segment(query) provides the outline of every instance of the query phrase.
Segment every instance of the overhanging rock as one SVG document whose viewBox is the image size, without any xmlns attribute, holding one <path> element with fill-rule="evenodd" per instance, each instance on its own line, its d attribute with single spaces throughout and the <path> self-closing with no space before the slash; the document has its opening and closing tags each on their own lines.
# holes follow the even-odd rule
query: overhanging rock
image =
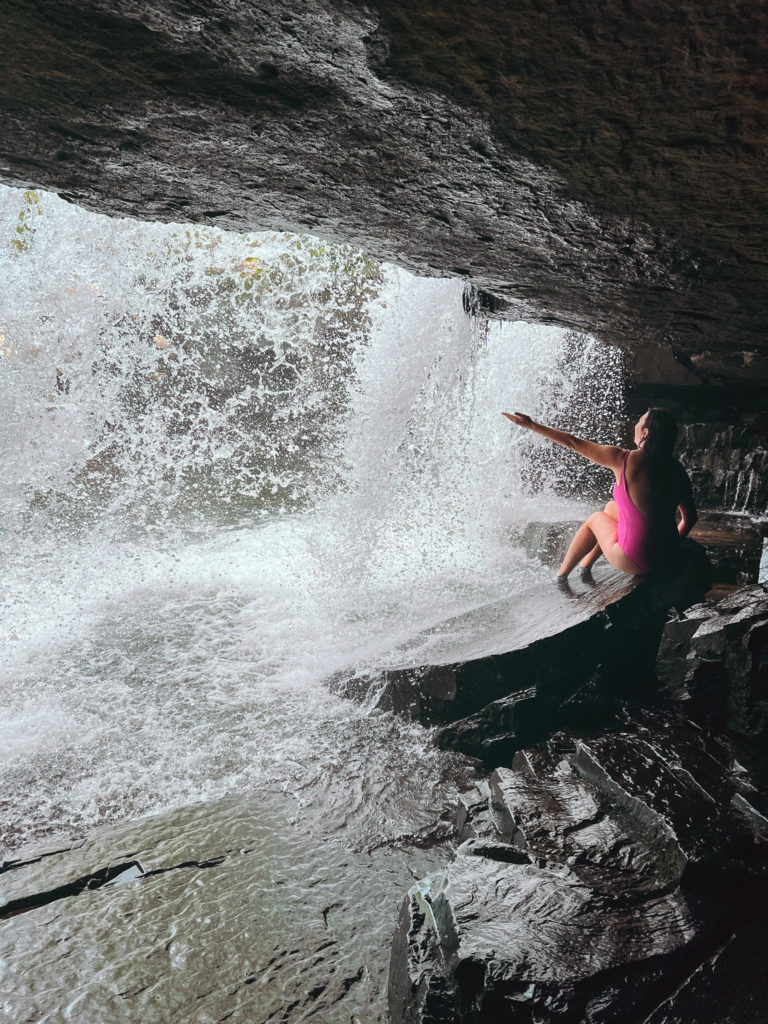
<svg viewBox="0 0 768 1024">
<path fill-rule="evenodd" d="M 6 0 L 0 12 L 2 181 L 26 186 L 43 186 L 92 209 L 148 219 L 203 222 L 229 228 L 306 230 L 351 243 L 416 270 L 471 279 L 492 297 L 485 307 L 515 319 L 536 319 L 590 331 L 623 345 L 663 344 L 701 368 L 704 377 L 768 382 L 765 332 L 768 219 L 764 164 L 767 18 L 765 9 L 731 0 L 693 4 L 499 4 L 493 0 L 387 1 L 211 0 L 202 6 L 161 0 Z"/>
</svg>

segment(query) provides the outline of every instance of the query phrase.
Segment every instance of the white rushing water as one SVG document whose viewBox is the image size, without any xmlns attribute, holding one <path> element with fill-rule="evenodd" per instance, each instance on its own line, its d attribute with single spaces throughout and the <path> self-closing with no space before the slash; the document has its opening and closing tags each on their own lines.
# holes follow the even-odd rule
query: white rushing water
<svg viewBox="0 0 768 1024">
<path fill-rule="evenodd" d="M 6 189 L 0 195 L 3 299 L 0 344 L 3 401 L 2 684 L 0 691 L 0 825 L 6 850 L 34 839 L 80 835 L 99 824 L 268 785 L 307 805 L 322 789 L 359 794 L 356 826 L 373 839 L 421 824 L 453 800 L 457 759 L 431 748 L 427 731 L 332 696 L 326 682 L 334 673 L 386 666 L 392 651 L 420 631 L 490 600 L 522 591 L 544 573 L 509 544 L 509 528 L 529 520 L 574 515 L 546 478 L 560 466 L 499 414 L 517 408 L 572 428 L 579 424 L 580 396 L 599 390 L 602 404 L 582 416 L 585 430 L 617 430 L 622 370 L 617 355 L 556 328 L 468 319 L 459 281 L 416 278 L 347 249 L 296 236 L 232 236 L 210 230 L 112 220 L 84 212 L 51 196 Z"/>
</svg>

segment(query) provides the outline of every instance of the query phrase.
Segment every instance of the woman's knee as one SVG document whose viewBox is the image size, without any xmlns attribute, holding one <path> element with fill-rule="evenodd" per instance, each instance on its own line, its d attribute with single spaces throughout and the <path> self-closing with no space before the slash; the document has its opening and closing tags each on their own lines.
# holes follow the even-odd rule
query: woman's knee
<svg viewBox="0 0 768 1024">
<path fill-rule="evenodd" d="M 618 520 L 618 508 L 617 504 L 613 499 L 605 505 L 604 509 L 604 513 L 617 520 Z"/>
<path fill-rule="evenodd" d="M 604 512 L 596 512 L 591 515 L 587 521 L 587 524 L 595 536 L 603 551 L 607 550 L 605 546 L 615 543 L 617 539 L 618 521 Z"/>
</svg>

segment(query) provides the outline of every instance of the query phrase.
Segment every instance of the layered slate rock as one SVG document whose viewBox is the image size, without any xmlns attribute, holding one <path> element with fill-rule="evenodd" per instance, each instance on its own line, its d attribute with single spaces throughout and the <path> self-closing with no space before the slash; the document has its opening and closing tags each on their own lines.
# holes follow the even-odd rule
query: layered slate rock
<svg viewBox="0 0 768 1024">
<path fill-rule="evenodd" d="M 734 778 L 732 761 L 709 751 L 702 729 L 675 713 L 656 711 L 625 718 L 621 728 L 586 742 L 560 735 L 538 748 L 518 752 L 510 769 L 500 768 L 461 803 L 458 823 L 465 840 L 450 868 L 413 888 L 404 903 L 394 944 L 390 980 L 390 1006 L 394 1022 L 451 1021 L 468 1024 L 491 1020 L 555 1022 L 670 1021 L 687 1005 L 691 1020 L 706 1020 L 708 991 L 740 979 L 746 990 L 743 1005 L 760 1005 L 760 975 L 755 956 L 739 964 L 736 950 L 765 928 L 759 916 L 767 892 L 768 824 L 751 803 L 752 815 L 742 813 L 743 781 Z M 722 1019 L 744 1022 L 760 1019 L 741 1015 Z M 697 992 L 697 978 L 708 982 Z"/>
<path fill-rule="evenodd" d="M 476 1024 L 490 1019 L 539 1022 L 632 1021 L 653 1024 L 724 1021 L 730 1024 L 759 1024 L 766 1008 L 763 964 L 753 950 L 768 927 L 768 756 L 754 738 L 761 735 L 768 626 L 768 587 L 747 587 L 718 604 L 699 604 L 668 622 L 658 662 L 658 677 L 674 700 L 617 712 L 607 723 L 595 720 L 518 752 L 461 798 L 456 816 L 460 845 L 454 865 L 414 887 L 404 902 L 392 957 L 390 1004 L 394 1021 Z"/>
<path fill-rule="evenodd" d="M 477 305 L 513 318 L 542 319 L 589 331 L 625 345 L 664 344 L 707 378 L 768 383 L 765 334 L 768 215 L 764 179 L 767 14 L 760 6 L 728 2 L 616 4 L 464 3 L 330 1 L 309 7 L 294 0 L 216 0 L 197 6 L 162 0 L 6 0 L 2 7 L 1 180 L 25 186 L 44 186 L 92 209 L 152 219 L 204 222 L 239 229 L 300 229 L 351 242 L 420 271 L 470 277 L 487 297 Z"/>
<path fill-rule="evenodd" d="M 715 605 L 710 604 L 693 607 L 666 626 L 659 653 L 658 676 L 669 692 L 690 700 L 694 713 L 705 717 L 710 725 L 716 728 L 724 726 L 745 736 L 764 737 L 768 720 L 768 586 L 758 584 L 738 590 Z"/>
</svg>

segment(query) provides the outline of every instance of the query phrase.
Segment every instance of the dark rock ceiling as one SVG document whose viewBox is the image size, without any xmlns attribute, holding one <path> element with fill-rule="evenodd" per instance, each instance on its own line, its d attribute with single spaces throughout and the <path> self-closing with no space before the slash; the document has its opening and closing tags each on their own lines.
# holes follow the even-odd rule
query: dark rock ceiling
<svg viewBox="0 0 768 1024">
<path fill-rule="evenodd" d="M 228 228 L 304 230 L 351 242 L 420 272 L 462 275 L 487 293 L 487 304 L 505 316 L 543 320 L 586 329 L 625 347 L 662 344 L 697 378 L 768 384 L 768 198 L 765 155 L 768 142 L 768 7 L 732 0 L 573 0 L 354 2 L 339 0 L 120 0 L 4 0 L 0 14 L 0 181 L 47 188 L 94 210 L 149 219 L 200 221 Z"/>
</svg>

